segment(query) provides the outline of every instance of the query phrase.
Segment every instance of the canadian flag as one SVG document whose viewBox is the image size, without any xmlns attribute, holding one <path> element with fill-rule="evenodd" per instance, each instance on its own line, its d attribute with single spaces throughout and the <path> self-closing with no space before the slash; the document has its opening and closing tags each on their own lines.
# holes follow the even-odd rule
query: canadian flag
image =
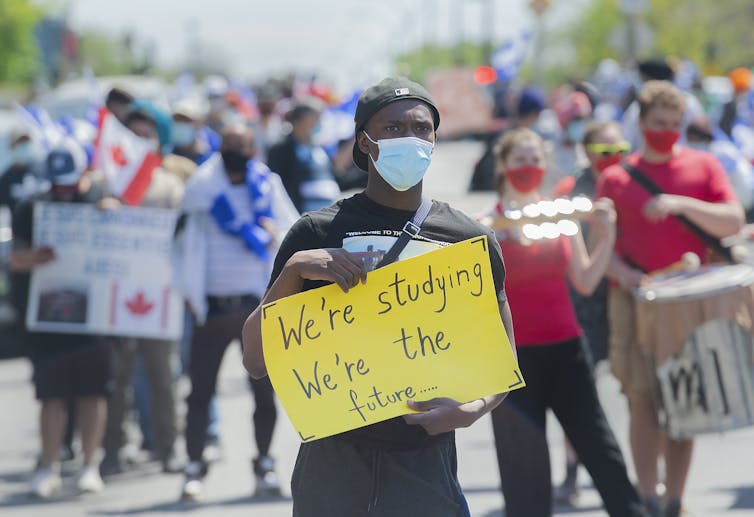
<svg viewBox="0 0 754 517">
<path fill-rule="evenodd" d="M 129 205 L 138 205 L 141 201 L 151 183 L 153 172 L 161 163 L 161 158 L 149 141 L 136 135 L 118 121 L 116 117 L 105 108 L 100 109 L 99 126 L 95 149 L 95 166 L 103 172 L 109 187 L 111 191 Z"/>
<path fill-rule="evenodd" d="M 110 328 L 119 328 L 138 329 L 142 331 L 164 331 L 168 328 L 170 300 L 170 289 L 166 286 L 134 285 L 127 283 L 112 282 L 110 294 L 109 322 Z"/>
</svg>

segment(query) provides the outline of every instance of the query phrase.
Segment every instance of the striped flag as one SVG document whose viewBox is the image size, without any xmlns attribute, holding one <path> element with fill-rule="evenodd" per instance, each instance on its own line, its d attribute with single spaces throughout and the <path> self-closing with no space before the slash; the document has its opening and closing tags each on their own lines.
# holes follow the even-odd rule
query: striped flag
<svg viewBox="0 0 754 517">
<path fill-rule="evenodd" d="M 516 78 L 526 55 L 531 37 L 531 31 L 524 30 L 505 41 L 498 49 L 494 51 L 490 57 L 491 64 L 498 74 L 498 79 L 503 82 L 509 82 Z"/>
<path fill-rule="evenodd" d="M 103 172 L 111 192 L 122 199 L 128 205 L 139 205 L 151 182 L 154 171 L 161 163 L 161 157 L 154 148 L 151 142 L 136 135 L 118 121 L 110 112 L 103 108 L 100 115 L 100 124 L 97 137 L 95 151 L 95 167 Z"/>
<path fill-rule="evenodd" d="M 15 107 L 17 115 L 21 119 L 31 138 L 35 142 L 47 153 L 62 142 L 66 136 L 62 127 L 54 122 L 49 115 L 44 109 L 34 106 L 23 106 L 17 104 Z"/>
</svg>

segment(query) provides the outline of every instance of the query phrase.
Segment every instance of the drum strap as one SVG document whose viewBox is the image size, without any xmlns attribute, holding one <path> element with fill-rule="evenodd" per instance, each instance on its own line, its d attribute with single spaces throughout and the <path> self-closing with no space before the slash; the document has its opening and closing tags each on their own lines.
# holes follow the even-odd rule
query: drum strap
<svg viewBox="0 0 754 517">
<path fill-rule="evenodd" d="M 673 214 L 673 216 L 704 242 L 708 247 L 720 255 L 722 258 L 731 263 L 736 263 L 730 248 L 723 246 L 720 240 L 711 235 L 692 221 L 683 215 Z M 639 169 L 622 161 L 621 167 L 628 172 L 632 179 L 653 195 L 665 194 L 665 192 Z"/>
</svg>

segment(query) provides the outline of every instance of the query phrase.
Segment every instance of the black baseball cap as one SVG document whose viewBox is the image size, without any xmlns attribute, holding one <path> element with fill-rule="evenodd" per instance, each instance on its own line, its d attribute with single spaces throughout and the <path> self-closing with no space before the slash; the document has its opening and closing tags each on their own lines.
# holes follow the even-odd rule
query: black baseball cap
<svg viewBox="0 0 754 517">
<path fill-rule="evenodd" d="M 674 81 L 675 72 L 667 59 L 662 57 L 654 57 L 638 63 L 638 69 L 641 74 L 652 80 L 657 80 Z"/>
<path fill-rule="evenodd" d="M 362 130 L 371 117 L 383 107 L 393 102 L 408 99 L 417 99 L 427 104 L 432 113 L 435 131 L 439 127 L 440 119 L 439 112 L 430 94 L 423 86 L 404 77 L 389 77 L 365 90 L 359 97 L 354 118 L 356 134 Z M 360 150 L 355 140 L 352 154 L 354 164 L 364 171 L 368 171 L 368 162 L 367 155 Z"/>
</svg>

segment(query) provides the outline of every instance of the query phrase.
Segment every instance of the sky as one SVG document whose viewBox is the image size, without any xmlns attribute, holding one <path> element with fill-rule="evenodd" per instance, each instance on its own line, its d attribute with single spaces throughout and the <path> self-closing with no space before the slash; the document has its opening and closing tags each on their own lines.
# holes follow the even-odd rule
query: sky
<svg viewBox="0 0 754 517">
<path fill-rule="evenodd" d="M 68 0 L 69 20 L 74 29 L 99 29 L 118 35 L 132 30 L 141 45 L 154 44 L 158 64 L 179 69 L 188 59 L 223 60 L 238 79 L 255 79 L 273 73 L 294 69 L 316 71 L 337 84 L 377 79 L 390 72 L 394 56 L 426 43 L 451 43 L 464 38 L 482 42 L 491 31 L 493 43 L 498 44 L 518 31 L 534 27 L 535 18 L 528 6 L 528 0 L 494 0 L 494 16 L 487 16 L 486 0 L 131 0 L 124 1 L 98 0 Z M 553 7 L 547 16 L 557 18 L 573 5 L 572 0 L 553 0 Z"/>
</svg>

